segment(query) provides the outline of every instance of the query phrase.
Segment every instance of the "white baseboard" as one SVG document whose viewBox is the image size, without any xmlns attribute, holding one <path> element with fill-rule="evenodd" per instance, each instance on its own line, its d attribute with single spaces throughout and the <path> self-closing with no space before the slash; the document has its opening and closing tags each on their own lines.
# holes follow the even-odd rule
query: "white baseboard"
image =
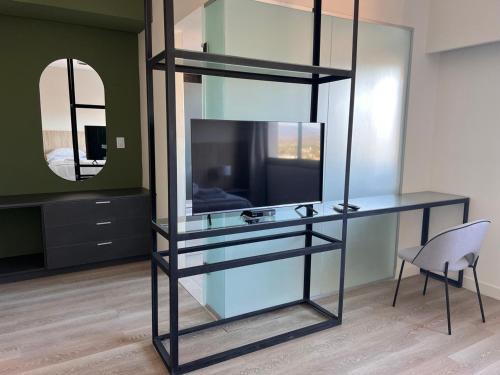
<svg viewBox="0 0 500 375">
<path fill-rule="evenodd" d="M 495 299 L 500 300 L 500 287 L 488 283 L 480 282 L 482 281 L 479 282 L 480 290 L 481 294 Z M 475 282 L 473 277 L 465 276 L 464 277 L 464 284 L 463 284 L 465 288 L 474 292 L 476 292 Z"/>
</svg>

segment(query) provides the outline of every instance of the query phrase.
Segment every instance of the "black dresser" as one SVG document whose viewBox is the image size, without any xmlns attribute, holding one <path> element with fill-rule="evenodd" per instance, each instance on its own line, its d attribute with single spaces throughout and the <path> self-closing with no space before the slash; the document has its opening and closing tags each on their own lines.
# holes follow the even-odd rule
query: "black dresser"
<svg viewBox="0 0 500 375">
<path fill-rule="evenodd" d="M 122 190 L 14 196 L 0 198 L 0 209 L 11 209 L 32 207 L 41 209 L 43 244 L 43 254 L 0 260 L 12 265 L 12 273 L 5 265 L 0 274 L 0 279 L 15 275 L 17 279 L 25 277 L 54 273 L 50 271 L 63 270 L 112 262 L 146 258 L 151 253 L 151 209 L 149 192 L 144 189 L 127 189 Z"/>
</svg>

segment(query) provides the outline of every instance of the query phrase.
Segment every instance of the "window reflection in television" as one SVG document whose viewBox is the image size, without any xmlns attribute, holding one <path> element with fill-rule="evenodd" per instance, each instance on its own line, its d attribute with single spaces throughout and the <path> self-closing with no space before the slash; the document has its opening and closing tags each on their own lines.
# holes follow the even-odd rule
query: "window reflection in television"
<svg viewBox="0 0 500 375">
<path fill-rule="evenodd" d="M 319 161 L 321 158 L 321 145 L 319 140 L 321 139 L 321 127 L 311 124 L 279 122 L 276 127 L 269 127 L 268 131 L 269 135 L 268 139 L 269 145 L 269 156 L 282 159 L 294 159 L 315 160 Z"/>
<path fill-rule="evenodd" d="M 319 126 L 305 126 L 302 124 L 300 124 L 300 131 L 301 133 L 300 138 L 301 152 L 299 156 L 300 159 L 311 160 L 315 160 L 319 161 L 321 158 L 321 145 L 318 141 L 321 136 L 320 131 L 321 131 Z"/>
<path fill-rule="evenodd" d="M 299 128 L 297 124 L 285 123 L 278 123 L 277 129 L 278 131 L 278 153 L 277 157 L 284 159 L 297 159 L 299 156 Z M 301 126 L 301 124 L 298 125 Z"/>
</svg>

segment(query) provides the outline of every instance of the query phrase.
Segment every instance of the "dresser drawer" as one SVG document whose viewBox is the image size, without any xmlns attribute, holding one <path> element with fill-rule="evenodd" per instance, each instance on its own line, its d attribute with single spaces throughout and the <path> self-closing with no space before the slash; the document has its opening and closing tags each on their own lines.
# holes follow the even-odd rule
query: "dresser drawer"
<svg viewBox="0 0 500 375">
<path fill-rule="evenodd" d="M 151 248 L 151 240 L 149 236 L 147 237 L 141 237 L 125 238 L 112 241 L 98 242 L 90 242 L 71 246 L 55 247 L 47 248 L 46 252 L 47 260 L 47 268 L 54 269 L 101 262 L 113 260 L 122 259 L 150 254 Z"/>
<path fill-rule="evenodd" d="M 139 217 L 150 217 L 150 201 L 147 195 L 140 196 L 97 199 L 89 199 L 74 201 L 61 202 L 45 205 L 43 209 L 44 221 L 45 228 L 56 226 L 75 224 L 88 222 L 92 222 Z"/>
<path fill-rule="evenodd" d="M 111 241 L 115 239 L 130 237 L 146 237 L 150 235 L 151 230 L 150 219 L 146 217 L 138 217 L 140 218 L 121 219 L 115 220 L 114 218 L 87 222 L 76 224 L 46 227 L 45 234 L 45 241 L 46 247 L 54 247 L 74 245 L 88 242 Z"/>
</svg>

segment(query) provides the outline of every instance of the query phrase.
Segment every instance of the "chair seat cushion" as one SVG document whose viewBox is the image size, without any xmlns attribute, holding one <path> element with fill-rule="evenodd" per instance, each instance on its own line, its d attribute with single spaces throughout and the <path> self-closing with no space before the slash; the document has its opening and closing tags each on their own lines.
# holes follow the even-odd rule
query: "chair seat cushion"
<svg viewBox="0 0 500 375">
<path fill-rule="evenodd" d="M 411 263 L 413 263 L 413 261 L 419 252 L 422 248 L 422 246 L 418 246 L 414 247 L 401 249 L 398 252 L 398 256 L 402 259 Z"/>
<path fill-rule="evenodd" d="M 419 264 L 418 258 L 415 259 L 423 246 L 414 247 L 402 249 L 398 251 L 398 256 L 402 259 L 413 264 L 418 267 L 422 268 L 422 265 Z M 455 262 L 449 264 L 449 271 L 460 271 L 465 269 L 469 267 L 470 263 L 469 258 L 468 260 L 466 256 Z M 433 269 L 428 271 L 444 272 L 444 268 L 442 269 Z"/>
</svg>

